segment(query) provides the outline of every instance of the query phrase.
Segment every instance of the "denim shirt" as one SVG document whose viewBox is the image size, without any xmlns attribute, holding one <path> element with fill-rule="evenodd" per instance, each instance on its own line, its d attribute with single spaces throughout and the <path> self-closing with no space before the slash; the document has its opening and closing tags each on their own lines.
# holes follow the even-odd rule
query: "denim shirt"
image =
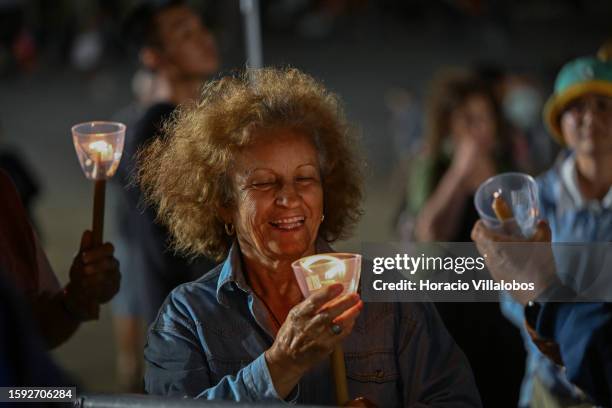
<svg viewBox="0 0 612 408">
<path fill-rule="evenodd" d="M 303 376 L 286 401 L 281 400 L 274 387 L 264 355 L 273 342 L 274 336 L 270 315 L 262 302 L 246 283 L 238 244 L 233 245 L 225 262 L 195 281 L 178 286 L 168 297 L 149 331 L 145 352 L 146 371 L 145 388 L 148 393 L 169 396 L 256 403 L 284 402 L 328 405 L 336 403 L 329 358 L 324 360 Z M 351 334 L 343 342 L 350 397 L 365 396 L 381 407 L 403 406 L 420 407 L 481 407 L 480 400 L 468 361 L 448 333 L 432 305 L 416 303 L 369 303 L 364 306 Z M 318 252 L 331 252 L 327 245 L 317 245 Z"/>
<path fill-rule="evenodd" d="M 597 242 L 612 242 L 612 188 L 602 201 L 585 201 L 578 190 L 575 156 L 570 152 L 562 152 L 554 167 L 537 178 L 541 218 L 549 223 L 552 235 L 552 242 L 562 243 Z M 541 381 L 542 385 L 556 395 L 561 397 L 579 401 L 584 399 L 583 393 L 568 380 L 565 369 L 556 365 L 539 351 L 532 341 L 524 326 L 523 306 L 511 299 L 508 294 L 504 294 L 501 307 L 504 314 L 521 330 L 528 354 L 525 377 L 523 381 L 519 406 L 524 407 L 529 406 L 533 390 L 534 381 L 536 377 Z M 560 278 L 565 282 L 573 278 L 578 282 L 580 277 L 572 277 L 564 266 L 573 264 L 562 251 L 555 251 Z"/>
</svg>

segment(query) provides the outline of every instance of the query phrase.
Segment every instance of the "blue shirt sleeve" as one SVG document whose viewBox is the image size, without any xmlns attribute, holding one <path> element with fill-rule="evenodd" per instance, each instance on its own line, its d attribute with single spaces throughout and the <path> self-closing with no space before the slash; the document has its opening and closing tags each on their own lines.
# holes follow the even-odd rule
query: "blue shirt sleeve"
<svg viewBox="0 0 612 408">
<path fill-rule="evenodd" d="M 145 388 L 148 393 L 157 395 L 243 402 L 282 402 L 274 387 L 263 353 L 233 375 L 226 375 L 216 383 L 212 383 L 210 370 L 206 355 L 197 334 L 196 325 L 187 318 L 188 314 L 181 313 L 181 304 L 177 307 L 171 297 L 150 329 L 145 348 L 145 361 L 146 367 Z M 297 389 L 290 396 L 290 402 L 297 400 Z"/>
<path fill-rule="evenodd" d="M 598 404 L 608 406 L 612 404 L 612 343 L 612 303 L 547 303 L 542 308 L 538 317 L 537 330 L 541 336 L 554 339 L 559 345 L 566 369 L 568 379 L 581 388 Z"/>
</svg>

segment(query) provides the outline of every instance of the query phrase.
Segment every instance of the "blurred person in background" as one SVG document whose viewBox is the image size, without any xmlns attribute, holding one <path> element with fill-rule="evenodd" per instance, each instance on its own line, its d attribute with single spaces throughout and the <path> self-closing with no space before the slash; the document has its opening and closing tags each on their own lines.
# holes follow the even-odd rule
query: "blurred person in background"
<svg viewBox="0 0 612 408">
<path fill-rule="evenodd" d="M 441 73 L 434 79 L 427 107 L 423 153 L 413 163 L 408 181 L 407 198 L 407 210 L 416 216 L 414 235 L 419 241 L 468 241 L 472 224 L 479 217 L 471 204 L 474 193 L 481 183 L 498 172 L 512 168 L 512 161 L 507 154 L 508 150 L 506 130 L 497 104 L 489 88 L 473 74 L 457 73 Z"/>
<path fill-rule="evenodd" d="M 560 71 L 555 82 L 554 92 L 547 101 L 544 112 L 544 120 L 551 134 L 563 148 L 554 166 L 537 179 L 541 216 L 550 225 L 552 242 L 612 242 L 612 60 L 603 47 L 598 57 L 582 57 L 567 63 Z M 523 306 L 509 299 L 502 304 L 505 314 L 521 329 L 528 345 L 527 371 L 521 393 L 521 406 L 526 407 L 544 399 L 556 401 L 557 406 L 566 406 L 585 402 L 585 395 L 568 380 L 557 346 L 548 344 L 553 353 L 542 352 L 530 338 L 534 328 L 524 327 Z M 561 254 L 556 254 L 558 264 L 566 261 Z M 580 279 L 579 272 L 574 270 L 572 281 Z M 593 312 L 598 309 L 598 305 L 592 305 Z"/>
<path fill-rule="evenodd" d="M 156 103 L 168 100 L 170 92 L 169 87 L 164 78 L 145 67 L 141 66 L 134 74 L 131 81 L 131 87 L 133 99 L 129 104 L 115 114 L 115 119 L 120 122 L 126 124 L 126 128 L 130 130 L 143 115 L 149 107 Z M 126 176 L 125 171 L 122 175 Z M 122 180 L 124 183 L 128 180 Z M 129 138 L 128 134 L 125 138 Z"/>
<path fill-rule="evenodd" d="M 118 348 L 117 368 L 120 387 L 127 391 L 142 391 L 142 353 L 144 330 L 154 319 L 164 299 L 179 284 L 190 281 L 200 276 L 215 264 L 203 257 L 191 261 L 177 254 L 168 248 L 169 234 L 166 228 L 155 222 L 156 215 L 153 208 L 141 207 L 141 192 L 137 186 L 127 185 L 134 166 L 134 156 L 139 149 L 161 134 L 161 127 L 179 105 L 193 103 L 197 98 L 204 80 L 218 71 L 219 61 L 214 37 L 203 24 L 199 15 L 182 0 L 153 0 L 140 3 L 130 14 L 125 25 L 128 34 L 137 47 L 142 66 L 152 73 L 155 89 L 151 89 L 153 98 L 147 102 L 148 106 L 139 118 L 134 120 L 134 125 L 127 138 L 123 161 L 118 180 L 123 183 L 123 209 L 119 208 L 118 226 L 122 247 L 118 256 L 125 264 L 125 277 L 122 289 L 113 304 L 115 331 Z"/>
<path fill-rule="evenodd" d="M 492 91 L 474 74 L 467 72 L 443 72 L 434 79 L 427 109 L 423 154 L 412 162 L 406 194 L 407 207 L 405 211 L 414 221 L 414 235 L 418 241 L 436 241 L 461 242 L 470 241 L 470 231 L 478 216 L 473 204 L 473 198 L 476 190 L 482 182 L 499 172 L 512 169 L 513 163 L 509 151 L 506 130 L 500 111 Z M 519 333 L 502 315 L 498 305 L 494 303 L 437 303 L 438 310 L 449 331 L 470 361 L 484 406 L 515 407 L 523 373 L 523 359 L 525 355 Z"/>
<path fill-rule="evenodd" d="M 579 58 L 568 63 L 562 68 L 556 79 L 554 92 L 546 103 L 544 114 L 544 119 L 551 134 L 564 149 L 560 154 L 556 164 L 539 179 L 540 197 L 543 217 L 549 222 L 552 233 L 553 241 L 568 242 L 610 241 L 612 237 L 612 135 L 612 57 L 602 54 L 602 58 L 590 57 Z"/>
<path fill-rule="evenodd" d="M 109 301 L 119 290 L 120 275 L 117 261 L 113 256 L 114 247 L 109 242 L 93 248 L 91 231 L 84 231 L 79 251 L 74 259 L 69 273 L 70 279 L 65 287 L 61 288 L 27 216 L 16 189 L 9 177 L 0 169 L 0 252 L 0 270 L 5 274 L 4 278 L 24 296 L 32 308 L 38 328 L 44 339 L 48 348 L 55 348 L 69 339 L 75 332 L 82 322 L 98 319 L 100 306 Z"/>
<path fill-rule="evenodd" d="M 190 254 L 204 254 L 224 261 L 197 281 L 182 284 L 171 293 L 149 331 L 146 348 L 146 390 L 151 394 L 253 403 L 276 403 L 333 404 L 335 399 L 329 356 L 335 345 L 344 345 L 349 392 L 353 397 L 362 396 L 381 407 L 398 406 L 481 407 L 468 362 L 443 325 L 431 303 L 363 303 L 357 293 L 342 295 L 342 284 L 325 286 L 304 300 L 290 263 L 306 255 L 334 252 L 329 243 L 348 236 L 360 217 L 363 193 L 361 164 L 351 126 L 347 123 L 338 96 L 327 91 L 321 83 L 295 69 L 264 68 L 207 83 L 199 103 L 183 107 L 166 128 L 166 137 L 154 141 L 140 156 L 139 181 L 173 235 L 174 247 Z"/>
<path fill-rule="evenodd" d="M 508 126 L 508 135 L 510 142 L 510 146 L 517 170 L 533 175 L 548 169 L 552 163 L 557 150 L 550 138 L 541 120 L 541 111 L 544 100 L 542 87 L 536 77 L 526 74 L 509 71 L 495 64 L 486 63 L 477 65 L 475 69 L 479 77 L 492 89 L 503 116 Z"/>
</svg>

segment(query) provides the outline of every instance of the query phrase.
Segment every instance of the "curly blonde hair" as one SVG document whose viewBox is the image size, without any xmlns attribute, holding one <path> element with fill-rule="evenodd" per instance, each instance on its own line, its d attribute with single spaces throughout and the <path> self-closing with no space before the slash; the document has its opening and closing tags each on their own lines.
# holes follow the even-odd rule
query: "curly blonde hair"
<svg viewBox="0 0 612 408">
<path fill-rule="evenodd" d="M 234 205 L 234 194 L 229 173 L 237 150 L 255 142 L 262 130 L 287 128 L 309 135 L 318 151 L 324 196 L 324 220 L 319 229 L 319 235 L 328 242 L 348 237 L 361 215 L 362 188 L 363 180 L 360 154 L 354 149 L 357 145 L 353 130 L 347 123 L 339 97 L 328 90 L 318 81 L 296 69 L 263 68 L 246 70 L 239 75 L 211 81 L 204 85 L 199 102 L 178 108 L 163 126 L 161 135 L 139 153 L 137 177 L 147 202 L 156 208 L 158 221 L 166 225 L 171 233 L 173 248 L 189 256 L 203 255 L 219 260 L 226 256 L 233 239 L 224 233 L 224 223 L 218 212 L 220 208 Z"/>
</svg>

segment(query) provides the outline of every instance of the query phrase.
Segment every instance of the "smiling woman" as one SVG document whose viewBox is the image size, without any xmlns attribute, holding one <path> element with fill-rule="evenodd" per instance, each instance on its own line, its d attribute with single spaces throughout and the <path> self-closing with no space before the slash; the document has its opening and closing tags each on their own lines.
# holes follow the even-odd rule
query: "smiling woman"
<svg viewBox="0 0 612 408">
<path fill-rule="evenodd" d="M 317 253 L 333 252 L 328 243 L 347 236 L 359 217 L 362 196 L 360 158 L 355 152 L 356 141 L 344 118 L 338 98 L 314 79 L 294 69 L 266 69 L 249 71 L 237 78 L 225 78 L 206 84 L 199 104 L 183 107 L 165 127 L 165 134 L 141 153 L 139 179 L 149 200 L 158 210 L 158 217 L 172 231 L 175 248 L 193 255 L 202 254 L 225 261 L 198 280 L 180 286 L 171 293 L 150 329 L 145 354 L 147 366 L 145 382 L 148 393 L 245 402 L 277 402 L 281 400 L 314 404 L 334 403 L 330 364 L 326 357 L 342 342 L 345 352 L 349 392 L 382 406 L 405 406 L 419 403 L 466 407 L 481 406 L 469 365 L 442 325 L 432 306 L 421 304 L 364 304 L 357 293 L 342 295 L 342 284 L 331 285 L 304 299 L 290 265 L 299 258 Z"/>
<path fill-rule="evenodd" d="M 278 188 L 280 178 L 266 163 L 271 158 L 276 158 L 282 167 L 283 156 L 266 152 L 266 145 L 284 134 L 285 148 L 293 150 L 290 135 L 301 135 L 303 144 L 310 145 L 305 149 L 316 152 L 309 167 L 301 172 L 315 172 L 325 197 L 324 208 L 325 219 L 320 228 L 319 235 L 328 242 L 347 237 L 359 218 L 362 193 L 362 178 L 358 155 L 354 152 L 355 138 L 345 119 L 338 98 L 313 79 L 293 69 L 283 70 L 264 69 L 247 73 L 239 77 L 227 77 L 207 84 L 197 105 L 183 107 L 164 128 L 164 137 L 158 139 L 141 154 L 139 178 L 150 201 L 159 207 L 159 219 L 167 224 L 173 234 L 176 249 L 192 255 L 204 254 L 219 260 L 226 256 L 233 239 L 224 232 L 226 221 L 216 209 L 231 208 L 235 201 L 250 196 L 241 194 L 246 185 L 235 191 L 236 183 L 245 183 L 244 176 L 253 177 L 247 191 L 253 190 L 253 181 L 272 180 Z M 254 152 L 246 151 L 247 147 L 264 153 L 262 168 L 235 168 L 247 165 L 236 159 L 238 155 L 245 155 L 255 161 Z M 254 174 L 246 174 L 250 169 Z"/>
</svg>

